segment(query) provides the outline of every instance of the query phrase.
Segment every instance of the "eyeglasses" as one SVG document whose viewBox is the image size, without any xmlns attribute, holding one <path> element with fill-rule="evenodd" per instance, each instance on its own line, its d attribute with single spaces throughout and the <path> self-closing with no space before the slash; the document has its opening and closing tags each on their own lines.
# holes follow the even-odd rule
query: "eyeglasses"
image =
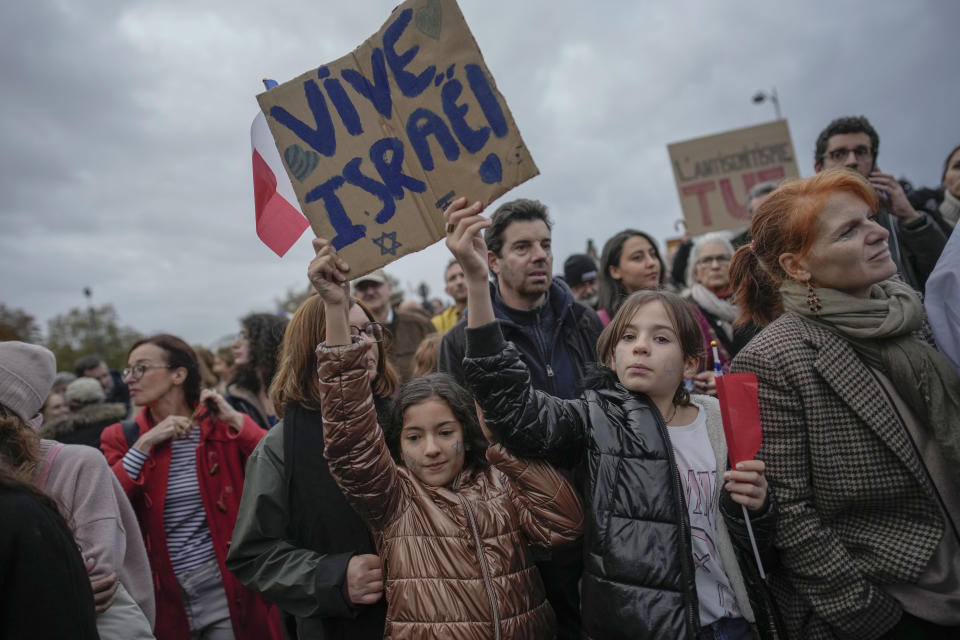
<svg viewBox="0 0 960 640">
<path fill-rule="evenodd" d="M 836 162 L 841 162 L 847 159 L 852 150 L 852 152 L 857 160 L 861 160 L 869 157 L 872 155 L 872 151 L 869 147 L 861 145 L 851 149 L 845 147 L 841 147 L 828 151 L 826 154 L 830 159 Z"/>
<path fill-rule="evenodd" d="M 373 342 L 382 342 L 383 338 L 383 328 L 381 324 L 377 322 L 369 322 L 362 328 L 352 325 L 349 328 L 351 337 L 361 337 L 361 335 L 366 339 Z"/>
<path fill-rule="evenodd" d="M 165 368 L 167 369 L 176 368 L 172 365 L 167 364 L 161 365 L 140 363 L 122 370 L 121 375 L 121 379 L 125 379 L 132 376 L 132 380 L 137 381 L 141 379 L 148 369 L 157 368 Z"/>
<path fill-rule="evenodd" d="M 711 265 L 715 263 L 720 266 L 727 264 L 732 260 L 729 256 L 705 256 L 699 259 L 698 259 L 696 264 L 699 266 Z"/>
</svg>

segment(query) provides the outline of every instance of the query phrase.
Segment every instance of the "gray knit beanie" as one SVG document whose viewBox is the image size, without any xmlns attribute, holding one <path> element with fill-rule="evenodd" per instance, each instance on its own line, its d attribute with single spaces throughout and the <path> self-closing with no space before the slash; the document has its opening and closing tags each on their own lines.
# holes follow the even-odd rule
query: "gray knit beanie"
<svg viewBox="0 0 960 640">
<path fill-rule="evenodd" d="M 105 394 L 102 386 L 97 379 L 86 377 L 82 377 L 73 381 L 66 387 L 65 394 L 68 401 L 71 405 L 85 405 L 99 403 L 105 401 Z"/>
<path fill-rule="evenodd" d="M 42 422 L 42 416 L 39 412 L 47 395 L 51 389 L 56 372 L 56 361 L 53 353 L 44 347 L 17 341 L 0 342 L 0 403 L 23 419 L 31 428 L 38 429 Z"/>
</svg>

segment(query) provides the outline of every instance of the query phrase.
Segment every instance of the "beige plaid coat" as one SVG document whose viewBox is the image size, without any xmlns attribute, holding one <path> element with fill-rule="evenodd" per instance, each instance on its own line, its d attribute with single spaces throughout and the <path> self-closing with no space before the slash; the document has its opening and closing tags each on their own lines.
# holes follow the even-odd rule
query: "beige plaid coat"
<svg viewBox="0 0 960 640">
<path fill-rule="evenodd" d="M 731 371 L 756 373 L 764 439 L 758 457 L 766 461 L 768 477 L 781 507 L 775 542 L 782 564 L 768 576 L 770 585 L 791 637 L 809 640 L 840 638 L 877 638 L 897 624 L 902 612 L 898 602 L 881 589 L 881 585 L 914 581 L 926 566 L 943 533 L 944 525 L 934 492 L 912 442 L 880 384 L 843 338 L 792 313 L 786 313 L 760 333 L 735 359 Z"/>
</svg>

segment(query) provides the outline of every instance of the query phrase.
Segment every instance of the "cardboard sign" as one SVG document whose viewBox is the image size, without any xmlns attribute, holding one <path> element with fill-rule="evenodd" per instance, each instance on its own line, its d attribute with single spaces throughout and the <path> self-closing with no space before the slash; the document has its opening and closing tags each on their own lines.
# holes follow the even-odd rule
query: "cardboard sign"
<svg viewBox="0 0 960 640">
<path fill-rule="evenodd" d="M 715 378 L 723 425 L 731 466 L 735 466 L 738 462 L 754 459 L 762 443 L 762 433 L 758 394 L 758 381 L 754 373 L 736 373 L 734 374 L 719 375 Z"/>
<path fill-rule="evenodd" d="M 353 278 L 361 276 L 404 255 L 425 248 L 444 236 L 442 211 L 460 195 L 487 204 L 539 172 L 454 0 L 409 0 L 398 6 L 380 31 L 344 57 L 308 72 L 257 96 L 303 211 L 317 235 L 329 239 L 350 267 Z"/>
<path fill-rule="evenodd" d="M 687 233 L 692 236 L 712 231 L 744 228 L 750 223 L 746 205 L 746 194 L 756 183 L 800 176 L 786 119 L 765 124 L 667 145 L 685 220 Z"/>
</svg>

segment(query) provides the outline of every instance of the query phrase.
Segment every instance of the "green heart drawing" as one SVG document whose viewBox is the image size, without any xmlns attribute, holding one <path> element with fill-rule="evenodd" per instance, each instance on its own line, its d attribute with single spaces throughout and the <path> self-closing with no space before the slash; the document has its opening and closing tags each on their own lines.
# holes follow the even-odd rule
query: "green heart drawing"
<svg viewBox="0 0 960 640">
<path fill-rule="evenodd" d="M 314 171 L 318 163 L 319 157 L 316 152 L 304 150 L 299 144 L 294 144 L 287 147 L 284 151 L 284 159 L 288 167 L 297 180 L 301 182 Z"/>
<path fill-rule="evenodd" d="M 415 23 L 419 31 L 432 39 L 439 40 L 442 32 L 442 16 L 440 0 L 427 0 L 427 5 L 418 10 L 415 15 Z"/>
</svg>

